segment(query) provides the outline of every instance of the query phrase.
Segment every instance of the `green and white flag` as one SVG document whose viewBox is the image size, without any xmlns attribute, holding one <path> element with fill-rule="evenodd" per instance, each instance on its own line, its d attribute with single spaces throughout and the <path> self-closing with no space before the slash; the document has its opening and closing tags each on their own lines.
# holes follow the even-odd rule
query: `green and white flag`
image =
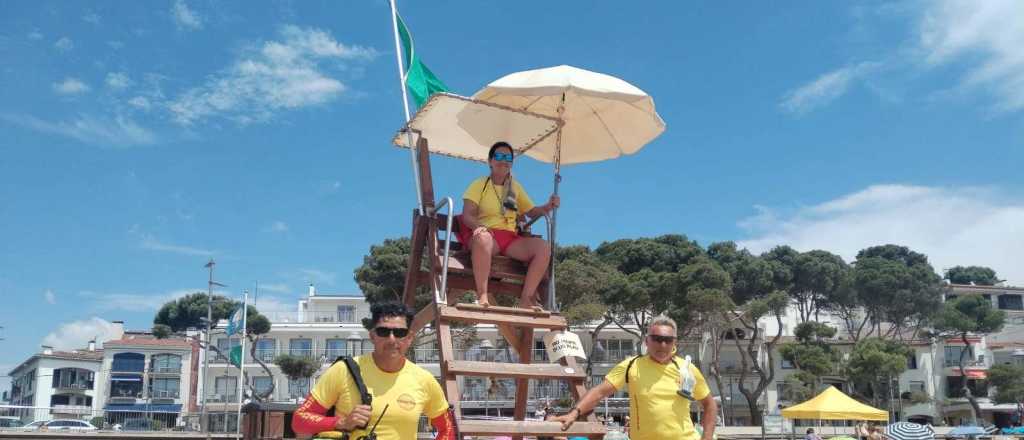
<svg viewBox="0 0 1024 440">
<path fill-rule="evenodd" d="M 418 106 L 422 106 L 433 93 L 449 91 L 448 87 L 428 69 L 417 56 L 411 36 L 400 15 L 396 14 L 398 29 L 403 48 L 404 60 L 406 70 L 405 75 L 405 83 Z"/>
<path fill-rule="evenodd" d="M 242 349 L 241 345 L 236 345 L 231 348 L 229 354 L 229 361 L 234 365 L 240 367 L 241 363 L 242 355 Z"/>
</svg>

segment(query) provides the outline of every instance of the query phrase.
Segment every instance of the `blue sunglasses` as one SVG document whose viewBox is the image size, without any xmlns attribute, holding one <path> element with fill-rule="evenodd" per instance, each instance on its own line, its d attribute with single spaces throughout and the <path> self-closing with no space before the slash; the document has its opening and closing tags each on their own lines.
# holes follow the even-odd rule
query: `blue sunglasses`
<svg viewBox="0 0 1024 440">
<path fill-rule="evenodd" d="M 513 162 L 513 154 L 511 153 L 501 153 L 497 152 L 493 154 L 492 159 L 503 162 L 509 162 L 509 163 Z"/>
</svg>

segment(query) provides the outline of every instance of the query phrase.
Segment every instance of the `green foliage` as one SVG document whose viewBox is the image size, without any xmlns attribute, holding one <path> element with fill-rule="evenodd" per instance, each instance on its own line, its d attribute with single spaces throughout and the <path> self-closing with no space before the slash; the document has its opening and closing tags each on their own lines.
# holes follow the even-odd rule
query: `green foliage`
<svg viewBox="0 0 1024 440">
<path fill-rule="evenodd" d="M 798 305 L 801 321 L 810 321 L 819 310 L 832 308 L 833 302 L 839 299 L 840 290 L 850 273 L 850 269 L 840 256 L 822 250 L 814 250 L 797 255 L 792 261 L 793 288 L 790 294 Z"/>
<path fill-rule="evenodd" d="M 924 404 L 932 402 L 932 398 L 926 393 L 918 391 L 913 392 L 909 393 L 909 402 L 913 405 Z"/>
<path fill-rule="evenodd" d="M 279 367 L 283 374 L 291 380 L 297 380 L 312 377 L 320 367 L 319 362 L 310 358 L 299 356 L 294 356 L 286 354 L 282 354 L 274 358 L 273 362 Z"/>
<path fill-rule="evenodd" d="M 908 347 L 899 342 L 881 338 L 866 338 L 856 343 L 846 363 L 846 372 L 849 379 L 857 385 L 868 386 L 877 383 L 880 379 L 897 376 L 907 369 L 907 358 L 914 352 Z"/>
<path fill-rule="evenodd" d="M 208 301 L 206 293 L 198 292 L 165 303 L 159 310 L 154 319 L 154 324 L 162 324 L 168 326 L 174 332 L 181 332 L 190 327 L 199 328 L 205 328 L 205 320 L 207 316 Z M 212 319 L 214 323 L 221 319 L 227 319 L 240 303 L 220 295 L 213 295 Z"/>
<path fill-rule="evenodd" d="M 411 251 L 411 241 L 407 236 L 398 238 L 386 239 L 380 244 L 371 246 L 370 253 L 363 258 L 363 264 L 354 270 L 354 277 L 361 290 L 371 304 L 389 301 L 401 301 L 403 293 L 405 276 Z M 433 301 L 430 290 L 422 285 L 416 292 L 416 311 Z M 428 259 L 424 257 L 421 267 L 425 271 L 428 267 Z"/>
<path fill-rule="evenodd" d="M 851 287 L 856 290 L 856 296 L 871 317 L 876 321 L 890 322 L 898 327 L 927 322 L 941 308 L 941 280 L 924 255 L 910 250 L 906 247 L 893 245 L 884 245 L 867 248 L 859 252 L 852 272 Z"/>
<path fill-rule="evenodd" d="M 612 265 L 624 274 L 629 275 L 645 270 L 657 273 L 676 272 L 691 259 L 703 253 L 703 251 L 696 242 L 691 241 L 684 235 L 665 235 L 653 238 L 623 239 L 608 243 L 603 243 L 594 251 L 602 260 Z"/>
<path fill-rule="evenodd" d="M 609 311 L 605 299 L 626 290 L 626 278 L 613 267 L 601 261 L 586 246 L 573 246 L 561 249 L 556 252 L 556 298 L 561 312 L 571 327 L 600 319 Z"/>
<path fill-rule="evenodd" d="M 163 324 L 157 324 L 153 326 L 152 331 L 155 338 L 160 339 L 164 339 L 170 336 L 173 332 L 170 326 Z"/>
<path fill-rule="evenodd" d="M 955 284 L 971 284 L 985 286 L 990 286 L 994 285 L 1000 281 L 997 276 L 995 271 L 989 267 L 977 266 L 956 266 L 947 270 L 944 278 Z"/>
<path fill-rule="evenodd" d="M 801 378 L 805 383 L 817 384 L 821 377 L 832 373 L 840 360 L 840 355 L 826 340 L 835 335 L 836 329 L 824 324 L 811 321 L 799 324 L 795 331 L 798 342 L 781 344 L 779 348 L 780 355 L 785 359 L 793 363 L 803 374 Z"/>
<path fill-rule="evenodd" d="M 993 308 L 990 300 L 978 295 L 967 295 L 945 303 L 935 323 L 935 329 L 939 332 L 961 336 L 971 333 L 976 334 L 987 334 L 1000 331 L 1004 325 L 1006 316 L 1004 312 Z"/>
<path fill-rule="evenodd" d="M 996 387 L 994 399 L 999 404 L 1024 402 L 1024 365 L 1019 365 L 999 364 L 990 368 L 988 372 L 988 378 L 989 384 Z"/>
<path fill-rule="evenodd" d="M 815 388 L 808 384 L 812 382 L 802 380 L 807 378 L 800 376 L 800 372 L 787 377 L 783 382 L 782 393 L 780 397 L 781 400 L 796 403 L 806 401 L 815 395 Z"/>
<path fill-rule="evenodd" d="M 709 257 L 718 263 L 730 276 L 732 283 L 731 300 L 738 304 L 742 304 L 754 298 L 760 297 L 775 290 L 774 281 L 776 277 L 772 264 L 765 260 L 752 255 L 746 249 L 738 250 L 734 242 L 718 242 L 710 245 L 707 252 Z"/>
<path fill-rule="evenodd" d="M 90 424 L 100 429 L 106 429 L 106 423 L 105 418 L 101 416 L 97 416 L 90 419 Z"/>
<path fill-rule="evenodd" d="M 154 420 L 151 420 L 151 429 L 157 431 L 165 429 L 166 425 L 164 421 L 156 419 L 152 419 Z"/>
</svg>

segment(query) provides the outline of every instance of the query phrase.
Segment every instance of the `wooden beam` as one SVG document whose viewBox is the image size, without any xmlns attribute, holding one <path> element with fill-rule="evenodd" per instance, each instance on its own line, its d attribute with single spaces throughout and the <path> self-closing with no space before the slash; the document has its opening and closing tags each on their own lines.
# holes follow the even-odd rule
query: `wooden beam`
<svg viewBox="0 0 1024 440">
<path fill-rule="evenodd" d="M 462 420 L 459 426 L 460 433 L 464 435 L 487 436 L 506 436 L 519 435 L 542 436 L 595 436 L 599 438 L 607 432 L 605 426 L 598 422 L 576 422 L 566 431 L 561 431 L 561 423 L 557 422 L 522 421 Z"/>
<path fill-rule="evenodd" d="M 537 317 L 522 315 L 512 315 L 508 314 L 469 310 L 459 310 L 458 308 L 445 305 L 439 305 L 438 312 L 442 320 L 456 320 L 464 322 L 478 323 L 507 324 L 518 327 L 543 328 L 561 330 L 567 328 L 567 324 L 564 318 L 554 315 L 546 317 Z"/>
<path fill-rule="evenodd" d="M 537 364 L 469 361 L 448 360 L 448 371 L 458 375 L 469 376 L 535 379 L 561 379 L 582 380 L 586 378 L 586 373 L 584 369 L 576 368 L 575 369 L 558 364 L 547 363 Z"/>
</svg>

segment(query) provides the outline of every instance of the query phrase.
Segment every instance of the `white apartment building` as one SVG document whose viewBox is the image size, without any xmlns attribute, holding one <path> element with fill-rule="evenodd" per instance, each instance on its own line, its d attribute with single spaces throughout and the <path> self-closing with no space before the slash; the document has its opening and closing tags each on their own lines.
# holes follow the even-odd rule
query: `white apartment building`
<svg viewBox="0 0 1024 440">
<path fill-rule="evenodd" d="M 163 426 L 169 427 L 178 426 L 182 421 L 181 416 L 193 413 L 196 407 L 195 394 L 198 366 L 199 345 L 183 339 L 158 339 L 144 335 L 128 335 L 119 339 L 105 341 L 100 378 L 97 388 L 98 401 L 96 408 L 104 410 L 108 420 L 113 423 L 133 418 L 142 418 L 160 421 Z"/>
<path fill-rule="evenodd" d="M 99 395 L 96 385 L 99 379 L 103 355 L 103 351 L 96 349 L 95 343 L 91 342 L 87 349 L 70 351 L 58 351 L 48 346 L 43 346 L 41 352 L 33 355 L 9 372 L 12 382 L 10 404 L 18 406 L 47 408 L 43 411 L 30 409 L 18 410 L 12 415 L 19 416 L 26 423 L 37 420 L 48 420 L 60 418 L 81 418 L 92 413 L 96 399 Z"/>
</svg>

